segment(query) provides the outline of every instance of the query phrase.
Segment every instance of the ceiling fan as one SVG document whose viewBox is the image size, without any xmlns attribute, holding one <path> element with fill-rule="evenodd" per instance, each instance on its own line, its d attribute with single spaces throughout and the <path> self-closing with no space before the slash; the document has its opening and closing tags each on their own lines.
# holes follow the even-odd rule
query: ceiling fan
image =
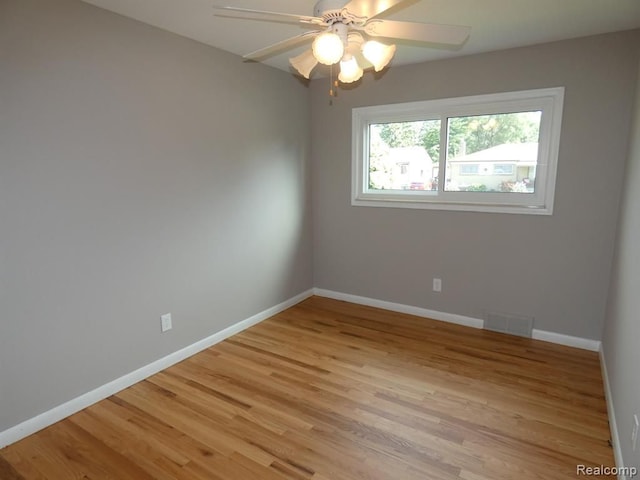
<svg viewBox="0 0 640 480">
<path fill-rule="evenodd" d="M 308 16 L 224 6 L 214 6 L 216 16 L 285 23 L 294 23 L 311 30 L 296 36 L 247 54 L 243 58 L 253 60 L 259 60 L 274 54 L 313 40 L 312 48 L 295 57 L 290 58 L 290 64 L 305 78 L 310 78 L 311 72 L 318 64 L 333 65 L 340 63 L 340 72 L 337 79 L 343 83 L 353 83 L 363 76 L 363 65 L 370 63 L 377 72 L 387 66 L 395 54 L 396 46 L 377 42 L 374 38 L 394 39 L 444 45 L 460 45 L 468 38 L 471 28 L 466 26 L 432 24 L 381 19 L 376 17 L 392 8 L 412 0 L 350 0 L 345 5 L 345 0 L 321 0 L 316 3 L 313 16 Z"/>
</svg>

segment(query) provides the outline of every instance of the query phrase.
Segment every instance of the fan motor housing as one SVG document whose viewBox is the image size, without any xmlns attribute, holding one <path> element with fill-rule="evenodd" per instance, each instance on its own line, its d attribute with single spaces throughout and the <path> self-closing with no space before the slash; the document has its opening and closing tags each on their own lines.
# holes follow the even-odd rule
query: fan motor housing
<svg viewBox="0 0 640 480">
<path fill-rule="evenodd" d="M 344 0 L 321 0 L 316 3 L 314 10 L 314 16 L 324 18 L 326 15 L 330 17 L 340 13 L 344 5 Z"/>
</svg>

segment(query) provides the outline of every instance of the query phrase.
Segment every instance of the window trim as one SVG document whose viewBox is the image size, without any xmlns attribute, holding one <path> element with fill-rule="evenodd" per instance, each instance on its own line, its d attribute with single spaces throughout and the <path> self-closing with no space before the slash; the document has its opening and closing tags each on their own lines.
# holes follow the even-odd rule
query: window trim
<svg viewBox="0 0 640 480">
<path fill-rule="evenodd" d="M 564 97 L 564 87 L 549 88 L 394 104 L 353 108 L 352 113 L 352 205 L 360 206 L 475 211 L 484 212 L 551 215 L 553 210 Z M 535 193 L 524 194 L 491 192 L 444 192 L 447 144 L 447 126 L 449 117 L 513 113 L 533 110 L 542 110 L 541 118 Z M 439 119 L 441 128 L 438 191 L 407 190 L 370 191 L 368 187 L 368 170 L 369 148 L 368 133 L 370 124 L 408 122 Z"/>
</svg>

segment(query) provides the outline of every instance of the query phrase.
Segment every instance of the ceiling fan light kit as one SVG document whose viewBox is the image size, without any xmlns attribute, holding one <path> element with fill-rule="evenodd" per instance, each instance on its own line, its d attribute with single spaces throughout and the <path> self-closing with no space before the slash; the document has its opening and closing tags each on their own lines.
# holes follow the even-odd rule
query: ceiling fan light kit
<svg viewBox="0 0 640 480">
<path fill-rule="evenodd" d="M 289 60 L 290 63 L 304 78 L 309 79 L 312 71 L 319 63 L 311 50 L 305 50 L 303 53 L 297 56 L 290 59 Z"/>
<path fill-rule="evenodd" d="M 315 37 L 312 46 L 312 52 L 318 62 L 324 65 L 333 65 L 339 62 L 343 57 L 346 47 L 345 42 L 339 33 L 332 31 L 326 31 Z M 346 30 L 346 26 L 342 25 L 336 25 L 335 31 Z"/>
<path fill-rule="evenodd" d="M 361 65 L 369 62 L 377 73 L 389 65 L 396 52 L 396 45 L 389 45 L 370 39 L 374 37 L 429 43 L 432 48 L 434 44 L 451 45 L 461 45 L 468 37 L 471 28 L 465 26 L 443 25 L 398 21 L 375 18 L 392 8 L 414 0 L 352 0 L 344 4 L 345 0 L 321 0 L 314 6 L 314 16 L 306 16 L 233 7 L 214 7 L 218 16 L 299 24 L 310 31 L 248 54 L 244 58 L 254 60 L 259 60 L 313 39 L 312 47 L 301 54 L 290 59 L 290 65 L 303 77 L 309 79 L 314 68 L 320 63 L 327 66 L 340 65 L 338 80 L 343 83 L 352 83 L 362 78 L 364 71 Z"/>
<path fill-rule="evenodd" d="M 394 56 L 396 51 L 396 45 L 386 45 L 376 41 L 372 40 L 367 42 L 363 45 L 362 50 L 364 57 L 374 66 L 374 70 L 378 72 L 385 68 L 390 62 Z"/>
<path fill-rule="evenodd" d="M 357 62 L 356 58 L 347 53 L 340 63 L 340 72 L 338 76 L 338 80 L 343 83 L 352 83 L 358 80 L 363 76 L 364 72 Z"/>
</svg>

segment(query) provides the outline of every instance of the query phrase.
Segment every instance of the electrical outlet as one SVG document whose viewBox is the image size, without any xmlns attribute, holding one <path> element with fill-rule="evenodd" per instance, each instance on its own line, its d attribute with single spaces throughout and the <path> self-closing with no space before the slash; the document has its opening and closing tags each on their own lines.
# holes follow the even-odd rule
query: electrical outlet
<svg viewBox="0 0 640 480">
<path fill-rule="evenodd" d="M 161 332 L 165 332 L 172 329 L 172 318 L 171 313 L 169 313 L 161 315 Z"/>
<path fill-rule="evenodd" d="M 638 414 L 634 415 L 634 422 L 632 430 L 632 449 L 634 452 L 637 448 L 639 431 L 640 429 L 640 425 L 638 415 L 636 415 Z"/>
<path fill-rule="evenodd" d="M 439 278 L 434 278 L 433 281 L 433 291 L 436 292 L 441 292 L 442 290 L 442 280 Z"/>
</svg>

